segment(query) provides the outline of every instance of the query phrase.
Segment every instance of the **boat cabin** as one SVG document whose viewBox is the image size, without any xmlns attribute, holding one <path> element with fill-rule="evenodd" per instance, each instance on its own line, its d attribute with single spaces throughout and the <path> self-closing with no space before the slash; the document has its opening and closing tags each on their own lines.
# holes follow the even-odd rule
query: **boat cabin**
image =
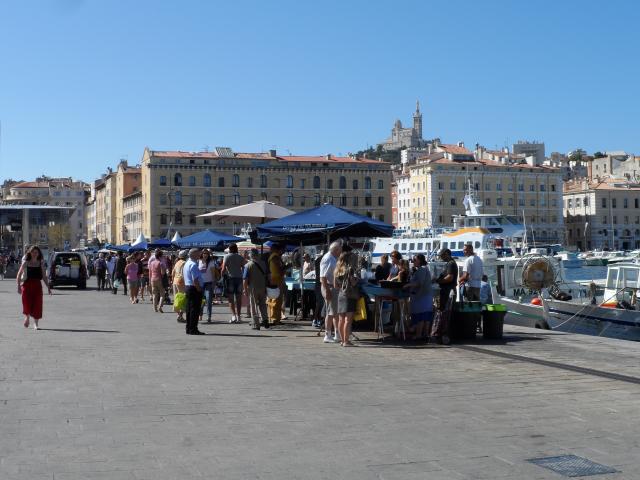
<svg viewBox="0 0 640 480">
<path fill-rule="evenodd" d="M 608 267 L 605 289 L 604 299 L 601 305 L 614 308 L 618 306 L 627 303 L 629 306 L 638 305 L 637 292 L 640 287 L 640 265 L 619 263 Z"/>
</svg>

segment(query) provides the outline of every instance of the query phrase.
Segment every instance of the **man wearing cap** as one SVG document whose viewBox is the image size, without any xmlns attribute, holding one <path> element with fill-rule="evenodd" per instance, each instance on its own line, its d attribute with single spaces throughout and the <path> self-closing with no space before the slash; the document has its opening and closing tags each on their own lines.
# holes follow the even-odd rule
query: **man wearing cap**
<svg viewBox="0 0 640 480">
<path fill-rule="evenodd" d="M 186 335 L 205 335 L 198 330 L 198 321 L 201 308 L 203 293 L 203 283 L 201 274 L 198 266 L 198 262 L 200 254 L 200 249 L 192 248 L 189 252 L 189 260 L 184 264 L 183 273 L 187 301 L 186 324 Z"/>
<path fill-rule="evenodd" d="M 252 329 L 256 330 L 260 330 L 261 323 L 265 328 L 269 328 L 266 300 L 267 267 L 264 261 L 260 259 L 260 255 L 257 249 L 252 249 L 250 255 L 250 262 L 245 266 L 244 273 L 243 284 L 244 290 L 249 299 L 252 315 Z"/>
</svg>

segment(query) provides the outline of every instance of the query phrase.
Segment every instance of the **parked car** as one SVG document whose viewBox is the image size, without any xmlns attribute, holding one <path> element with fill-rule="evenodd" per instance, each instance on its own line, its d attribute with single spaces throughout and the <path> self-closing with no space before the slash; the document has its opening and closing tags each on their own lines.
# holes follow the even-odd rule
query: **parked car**
<svg viewBox="0 0 640 480">
<path fill-rule="evenodd" d="M 49 281 L 52 288 L 63 285 L 75 285 L 80 289 L 85 289 L 88 276 L 87 260 L 83 253 L 79 252 L 54 252 L 51 257 L 49 268 Z"/>
</svg>

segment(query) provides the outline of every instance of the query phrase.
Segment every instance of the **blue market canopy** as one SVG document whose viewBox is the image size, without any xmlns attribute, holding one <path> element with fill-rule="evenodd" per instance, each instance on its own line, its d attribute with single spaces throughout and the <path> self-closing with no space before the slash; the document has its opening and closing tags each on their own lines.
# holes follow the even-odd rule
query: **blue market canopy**
<svg viewBox="0 0 640 480">
<path fill-rule="evenodd" d="M 244 238 L 209 230 L 208 229 L 179 239 L 173 243 L 181 248 L 219 248 L 227 244 L 235 242 L 241 242 L 245 240 Z"/>
<path fill-rule="evenodd" d="M 119 252 L 129 253 L 131 247 L 129 244 L 117 245 L 106 244 L 104 248 L 107 250 Z"/>
<path fill-rule="evenodd" d="M 174 247 L 171 240 L 163 238 L 160 238 L 156 240 L 151 242 L 148 242 L 147 246 L 150 248 L 170 249 Z"/>
<path fill-rule="evenodd" d="M 391 237 L 394 227 L 381 221 L 351 212 L 329 204 L 321 206 L 272 221 L 256 227 L 257 235 L 257 240 L 262 241 L 268 240 L 296 244 L 302 243 L 308 245 L 325 243 L 328 235 L 331 239 L 346 237 Z"/>
</svg>

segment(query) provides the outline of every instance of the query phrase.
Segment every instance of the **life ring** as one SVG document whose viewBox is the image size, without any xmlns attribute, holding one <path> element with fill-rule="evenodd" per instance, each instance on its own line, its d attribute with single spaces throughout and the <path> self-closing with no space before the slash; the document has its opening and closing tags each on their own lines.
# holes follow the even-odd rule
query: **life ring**
<svg viewBox="0 0 640 480">
<path fill-rule="evenodd" d="M 526 263 L 522 273 L 522 284 L 527 287 L 533 290 L 540 290 L 548 287 L 553 284 L 555 277 L 555 272 L 553 268 L 547 260 L 542 258 L 539 258 Z"/>
<path fill-rule="evenodd" d="M 542 300 L 538 297 L 533 297 L 530 303 L 533 305 L 537 305 L 538 306 L 542 305 Z"/>
</svg>

